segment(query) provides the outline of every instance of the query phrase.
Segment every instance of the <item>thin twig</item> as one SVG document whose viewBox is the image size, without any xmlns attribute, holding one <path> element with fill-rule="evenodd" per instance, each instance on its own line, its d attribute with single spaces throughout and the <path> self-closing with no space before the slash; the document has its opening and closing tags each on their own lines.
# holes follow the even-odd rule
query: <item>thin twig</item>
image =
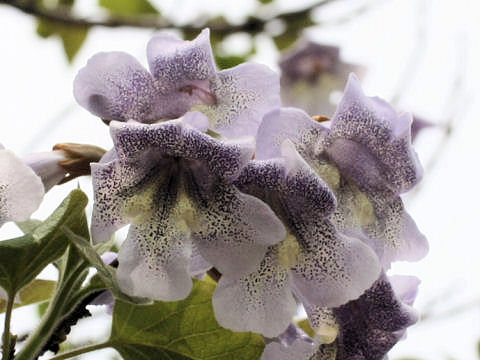
<svg viewBox="0 0 480 360">
<path fill-rule="evenodd" d="M 0 0 L 0 4 L 7 4 L 27 14 L 35 16 L 42 19 L 70 25 L 91 27 L 96 26 L 109 27 L 113 28 L 118 27 L 128 27 L 157 29 L 176 28 L 188 33 L 200 31 L 203 27 L 208 27 L 218 35 L 226 35 L 238 32 L 247 32 L 251 34 L 261 33 L 268 22 L 275 19 L 288 21 L 290 19 L 307 15 L 315 9 L 338 0 L 323 0 L 314 2 L 313 4 L 304 9 L 280 13 L 267 17 L 258 17 L 254 16 L 250 17 L 242 24 L 234 25 L 213 20 L 209 21 L 193 21 L 194 24 L 177 25 L 158 15 L 118 16 L 111 15 L 98 19 L 79 17 L 73 14 L 69 7 L 45 8 L 37 1 Z"/>
</svg>

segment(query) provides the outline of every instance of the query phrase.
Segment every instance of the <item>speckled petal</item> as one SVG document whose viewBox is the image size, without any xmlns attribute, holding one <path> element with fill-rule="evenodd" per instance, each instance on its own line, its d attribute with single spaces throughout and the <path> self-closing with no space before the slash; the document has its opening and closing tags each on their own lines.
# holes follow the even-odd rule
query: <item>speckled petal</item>
<svg viewBox="0 0 480 360">
<path fill-rule="evenodd" d="M 382 181 L 394 193 L 399 194 L 409 190 L 421 179 L 422 171 L 418 158 L 411 144 L 410 132 L 411 118 L 409 114 L 398 115 L 388 103 L 376 97 L 366 97 L 363 93 L 358 80 L 355 75 L 351 74 L 346 87 L 344 96 L 338 107 L 331 124 L 330 133 L 325 143 L 329 154 L 341 169 L 345 173 L 354 179 L 359 186 L 375 186 Z M 378 178 L 364 178 L 356 173 L 364 174 L 373 168 L 380 174 Z M 367 167 L 357 159 L 369 158 Z"/>
<path fill-rule="evenodd" d="M 131 225 L 127 239 L 121 246 L 118 257 L 119 265 L 117 272 L 117 276 L 121 290 L 130 295 L 150 298 L 163 301 L 175 301 L 183 299 L 190 293 L 193 284 L 189 272 L 189 265 L 191 253 L 191 246 L 188 235 L 188 230 L 183 226 L 179 226 L 178 220 L 173 209 L 166 209 L 164 213 L 155 215 L 146 221 L 137 224 Z"/>
<path fill-rule="evenodd" d="M 249 331 L 260 333 L 267 337 L 274 337 L 285 331 L 296 311 L 297 306 L 290 289 L 289 270 L 279 265 L 277 247 L 271 247 L 257 269 L 248 275 L 236 280 L 223 275 L 220 280 L 212 299 L 216 318 L 221 326 L 238 332 Z"/>
<path fill-rule="evenodd" d="M 420 260 L 428 253 L 428 243 L 425 237 L 418 229 L 415 223 L 405 210 L 401 198 L 393 194 L 389 190 L 381 189 L 367 193 L 360 190 L 352 181 L 342 177 L 339 181 L 335 192 L 338 202 L 338 208 L 331 219 L 340 231 L 348 235 L 361 239 L 372 247 L 379 257 L 385 269 L 390 267 L 391 262 L 400 260 L 411 261 Z M 326 172 L 326 166 L 322 169 Z"/>
<path fill-rule="evenodd" d="M 105 241 L 109 239 L 115 231 L 128 224 L 150 216 L 153 206 L 153 188 L 148 186 L 154 178 L 159 169 L 163 167 L 168 169 L 168 161 L 159 159 L 155 162 L 151 162 L 150 154 L 145 154 L 146 156 L 142 158 L 137 157 L 138 163 L 121 163 L 116 159 L 106 163 L 92 163 L 91 167 L 95 201 L 93 209 L 91 231 L 94 243 Z"/>
<path fill-rule="evenodd" d="M 210 106 L 204 105 L 198 106 L 199 110 L 207 114 L 210 120 L 210 128 L 228 138 L 235 138 L 247 135 L 255 136 L 263 116 L 269 111 L 280 106 L 279 83 L 279 76 L 267 67 L 256 63 L 247 63 L 219 72 L 212 84 L 211 88 L 216 98 L 216 103 Z"/>
<path fill-rule="evenodd" d="M 402 302 L 394 292 L 386 276 L 382 274 L 372 287 L 357 299 L 332 310 L 340 327 L 340 331 L 336 342 L 338 350 L 337 359 L 357 359 L 362 360 L 383 359 L 389 350 L 393 347 L 403 334 L 405 328 L 413 324 L 417 318 L 416 312 Z M 307 312 L 312 319 L 316 311 L 323 310 L 304 303 Z"/>
<path fill-rule="evenodd" d="M 222 182 L 204 183 L 206 177 L 197 177 L 195 181 L 191 182 L 189 193 L 190 197 L 194 200 L 196 208 L 196 220 L 195 225 L 192 229 L 192 235 L 196 245 L 203 258 L 217 268 L 221 273 L 231 277 L 238 278 L 253 271 L 263 258 L 268 246 L 279 242 L 285 238 L 286 234 L 283 225 L 270 208 L 260 200 L 252 196 L 241 193 L 233 186 Z"/>
<path fill-rule="evenodd" d="M 380 265 L 374 252 L 366 245 L 359 240 L 346 237 L 336 231 L 335 227 L 328 221 L 328 215 L 335 209 L 335 198 L 327 186 L 308 166 L 298 154 L 290 141 L 286 140 L 282 145 L 283 159 L 250 162 L 236 182 L 241 190 L 259 197 L 269 204 L 285 225 L 289 234 L 286 240 L 279 245 L 282 253 L 281 262 L 286 266 L 291 268 L 295 287 L 310 301 L 322 306 L 337 306 L 356 298 L 376 280 L 380 272 Z"/>
<path fill-rule="evenodd" d="M 109 53 L 100 53 L 92 57 L 84 68 L 80 70 L 74 81 L 74 96 L 79 104 L 95 115 L 108 120 L 118 120 L 122 121 L 133 120 L 144 122 L 152 122 L 158 120 L 161 113 L 162 103 L 155 86 L 153 78 L 149 72 L 131 55 L 121 52 L 111 52 Z"/>
<path fill-rule="evenodd" d="M 358 297 L 377 279 L 381 268 L 376 255 L 367 245 L 356 239 L 347 237 L 337 232 L 334 226 L 329 222 L 319 218 L 302 216 L 304 217 L 295 216 L 290 227 L 296 229 L 296 235 L 301 246 L 297 265 L 292 268 L 292 275 L 295 288 L 308 302 L 325 307 L 331 307 L 338 306 Z"/>
<path fill-rule="evenodd" d="M 286 173 L 285 182 L 283 186 L 284 193 L 282 195 L 286 204 L 288 204 L 290 211 L 298 211 L 303 213 L 308 216 L 309 215 L 320 217 L 328 217 L 335 209 L 337 205 L 336 199 L 326 183 L 313 171 L 296 150 L 294 143 L 287 139 L 281 144 L 281 153 L 285 162 Z"/>
<path fill-rule="evenodd" d="M 242 167 L 246 164 L 253 154 L 253 138 L 247 137 L 233 141 L 222 141 L 209 136 L 188 125 L 192 123 L 200 124 L 206 115 L 196 112 L 188 116 L 188 124 L 184 124 L 181 120 L 173 120 L 158 124 L 149 125 L 132 122 L 127 123 L 111 122 L 110 127 L 117 155 L 120 160 L 126 159 L 130 162 L 136 162 L 137 156 L 145 156 L 145 153 L 157 154 L 158 157 L 163 156 L 176 157 L 193 161 L 191 166 L 198 167 L 206 167 L 210 173 L 226 179 L 235 178 Z M 196 165 L 195 160 L 202 163 Z"/>
<path fill-rule="evenodd" d="M 26 221 L 30 216 L 38 207 L 43 199 L 44 191 L 44 187 L 41 180 L 30 167 L 24 164 L 24 162 L 9 150 L 1 149 L 0 152 L 0 226 L 7 221 Z"/>
<path fill-rule="evenodd" d="M 178 90 L 194 81 L 210 80 L 215 74 L 216 69 L 209 38 L 209 29 L 204 29 L 193 41 L 184 41 L 174 36 L 167 34 L 160 34 L 153 37 L 149 42 L 147 46 L 147 56 L 151 73 L 158 81 L 162 94 L 167 94 Z"/>
</svg>

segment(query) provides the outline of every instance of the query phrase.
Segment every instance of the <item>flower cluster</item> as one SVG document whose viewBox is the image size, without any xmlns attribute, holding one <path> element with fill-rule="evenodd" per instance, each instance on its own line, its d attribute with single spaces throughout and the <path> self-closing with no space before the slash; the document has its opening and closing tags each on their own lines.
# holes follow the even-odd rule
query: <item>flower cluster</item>
<svg viewBox="0 0 480 360">
<path fill-rule="evenodd" d="M 394 260 L 419 260 L 427 251 L 426 241 L 404 208 L 400 195 L 413 187 L 421 179 L 421 169 L 410 141 L 410 116 L 398 114 L 383 100 L 364 96 L 354 75 L 350 76 L 343 98 L 330 124 L 319 124 L 300 109 L 281 108 L 279 78 L 274 72 L 259 64 L 248 63 L 223 71 L 216 71 L 207 29 L 192 41 L 182 41 L 170 35 L 156 35 L 146 47 L 150 72 L 128 54 L 118 52 L 97 54 L 75 78 L 74 93 L 77 101 L 88 110 L 108 122 L 114 146 L 99 162 L 92 165 L 95 200 L 92 223 L 92 236 L 95 242 L 107 241 L 118 228 L 130 225 L 128 235 L 119 252 L 117 276 L 121 289 L 131 295 L 166 301 L 184 299 L 191 292 L 193 277 L 212 268 L 221 275 L 213 299 L 215 315 L 220 325 L 238 331 L 253 331 L 273 339 L 264 355 L 265 359 L 307 359 L 314 355 L 319 359 L 382 359 L 414 319 L 402 304 L 406 290 L 397 296 L 384 274 Z M 304 305 L 319 339 L 311 339 L 290 323 L 300 301 Z"/>
</svg>

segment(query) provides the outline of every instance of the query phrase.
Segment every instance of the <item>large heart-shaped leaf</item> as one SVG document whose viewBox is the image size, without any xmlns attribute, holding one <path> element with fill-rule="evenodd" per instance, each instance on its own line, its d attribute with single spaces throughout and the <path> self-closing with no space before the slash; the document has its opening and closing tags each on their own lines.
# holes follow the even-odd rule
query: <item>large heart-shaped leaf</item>
<svg viewBox="0 0 480 360">
<path fill-rule="evenodd" d="M 189 297 L 183 301 L 173 302 L 156 302 L 152 305 L 136 305 L 121 301 L 116 302 L 114 310 L 111 336 L 109 344 L 117 350 L 125 360 L 156 359 L 183 360 L 204 360 L 208 359 L 223 360 L 251 360 L 260 359 L 265 345 L 261 336 L 253 333 L 235 333 L 219 326 L 215 319 L 211 299 L 216 284 L 206 281 L 194 280 L 194 287 Z"/>
</svg>

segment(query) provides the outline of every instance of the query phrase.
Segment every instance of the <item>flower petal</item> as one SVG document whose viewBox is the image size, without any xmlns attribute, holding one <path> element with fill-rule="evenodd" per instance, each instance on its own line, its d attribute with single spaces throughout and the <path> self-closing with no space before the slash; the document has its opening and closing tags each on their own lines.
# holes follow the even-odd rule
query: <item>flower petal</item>
<svg viewBox="0 0 480 360">
<path fill-rule="evenodd" d="M 238 279 L 233 279 L 223 275 L 220 280 L 212 299 L 216 318 L 220 325 L 238 332 L 249 331 L 260 333 L 267 337 L 274 337 L 285 331 L 296 311 L 297 306 L 291 292 L 289 275 L 287 269 L 279 265 L 278 256 L 278 249 L 271 247 L 256 270 L 248 275 Z"/>
<path fill-rule="evenodd" d="M 292 269 L 293 282 L 297 292 L 310 303 L 325 307 L 332 307 L 340 305 L 357 298 L 377 279 L 381 269 L 377 256 L 367 245 L 356 239 L 347 237 L 337 232 L 334 226 L 328 221 L 313 217 L 305 217 L 301 218 L 297 215 L 291 227 L 297 230 L 295 234 L 301 246 L 297 264 Z"/>
<path fill-rule="evenodd" d="M 119 265 L 117 272 L 117 276 L 120 286 L 125 293 L 133 296 L 146 297 L 163 301 L 175 301 L 183 299 L 188 296 L 193 285 L 189 272 L 189 265 L 191 253 L 191 246 L 186 228 L 178 227 L 178 220 L 174 215 L 174 209 L 167 209 L 164 214 L 153 214 L 152 218 L 137 224 L 131 225 L 127 239 L 121 246 L 118 257 Z"/>
<path fill-rule="evenodd" d="M 30 216 L 38 207 L 43 199 L 44 191 L 44 187 L 41 180 L 30 167 L 24 164 L 24 162 L 9 150 L 1 149 L 0 154 L 0 226 L 7 221 L 26 221 Z"/>
<path fill-rule="evenodd" d="M 35 153 L 30 154 L 23 158 L 23 160 L 42 180 L 46 192 L 50 190 L 55 185 L 61 181 L 65 177 L 66 173 L 65 169 L 62 168 L 59 163 L 67 159 L 67 154 L 62 150 L 54 150 L 56 151 Z"/>
<path fill-rule="evenodd" d="M 211 88 L 216 98 L 216 103 L 209 106 L 203 105 L 197 108 L 209 117 L 211 128 L 228 138 L 235 138 L 248 135 L 256 135 L 260 123 L 264 115 L 269 111 L 280 106 L 280 88 L 278 75 L 267 67 L 256 63 L 245 63 L 232 68 L 219 72 L 212 84 Z"/>
<path fill-rule="evenodd" d="M 222 182 L 212 182 L 205 185 L 205 176 L 200 176 L 189 184 L 189 196 L 195 202 L 196 219 L 192 234 L 195 243 L 203 258 L 217 268 L 222 274 L 232 277 L 238 278 L 253 271 L 263 258 L 269 245 L 273 245 L 284 239 L 286 235 L 284 227 L 269 207 L 259 199 L 242 193 L 233 186 Z"/>
<path fill-rule="evenodd" d="M 363 192 L 351 181 L 346 178 L 341 177 L 335 192 L 339 206 L 331 219 L 339 231 L 362 240 L 372 247 L 379 257 L 385 269 L 389 268 L 392 261 L 404 260 L 409 261 L 420 260 L 428 253 L 428 243 L 424 235 L 420 233 L 415 223 L 405 210 L 401 198 L 394 195 L 389 191 L 379 190 L 367 194 Z M 323 169 L 327 170 L 328 166 Z"/>
<path fill-rule="evenodd" d="M 90 59 L 85 67 L 79 72 L 74 81 L 74 96 L 79 104 L 95 115 L 108 120 L 118 120 L 122 121 L 133 120 L 144 122 L 154 122 L 160 118 L 162 105 L 151 74 L 131 55 L 121 52 L 98 53 Z"/>
<path fill-rule="evenodd" d="M 340 327 L 339 335 L 337 339 L 338 359 L 382 359 L 401 337 L 407 327 L 413 324 L 417 319 L 417 313 L 403 303 L 394 292 L 386 276 L 382 273 L 377 281 L 359 298 L 332 310 Z M 312 319 L 317 311 L 323 311 L 323 309 L 304 303 L 309 318 Z"/>
<path fill-rule="evenodd" d="M 155 35 L 149 42 L 147 46 L 147 56 L 151 73 L 159 82 L 159 89 L 162 94 L 166 94 L 171 93 L 189 84 L 193 81 L 210 80 L 215 73 L 215 63 L 209 39 L 209 29 L 204 29 L 193 41 L 184 41 L 174 36 L 166 34 Z"/>
<path fill-rule="evenodd" d="M 171 120 L 164 123 L 148 125 L 131 122 L 127 123 L 111 122 L 110 129 L 117 155 L 122 160 L 137 163 L 137 167 L 143 165 L 138 163 L 138 156 L 143 157 L 146 153 L 150 153 L 150 161 L 155 163 L 156 159 L 165 156 L 197 161 L 201 163 L 196 165 L 192 163 L 195 167 L 206 167 L 209 172 L 226 179 L 231 179 L 236 177 L 241 169 L 251 157 L 253 152 L 252 138 L 245 138 L 232 141 L 222 141 L 211 137 L 184 123 L 180 120 Z M 193 115 L 188 117 L 188 122 L 200 123 L 202 119 L 192 120 Z M 196 112 L 195 117 L 205 118 L 202 114 Z"/>
<path fill-rule="evenodd" d="M 359 170 L 363 175 L 363 164 L 357 161 L 360 152 L 367 152 L 371 159 L 370 164 L 375 163 L 381 178 L 376 179 L 377 184 L 382 179 L 387 187 L 397 194 L 404 192 L 412 188 L 422 178 L 422 170 L 416 154 L 411 145 L 410 132 L 411 116 L 407 114 L 398 115 L 388 103 L 376 97 L 366 97 L 363 93 L 358 80 L 352 73 L 348 81 L 343 98 L 332 121 L 330 134 L 326 140 L 326 145 L 329 154 L 335 161 L 342 171 L 353 177 L 357 184 L 362 184 L 366 180 L 355 175 Z M 368 185 L 372 186 L 376 183 Z"/>
</svg>

